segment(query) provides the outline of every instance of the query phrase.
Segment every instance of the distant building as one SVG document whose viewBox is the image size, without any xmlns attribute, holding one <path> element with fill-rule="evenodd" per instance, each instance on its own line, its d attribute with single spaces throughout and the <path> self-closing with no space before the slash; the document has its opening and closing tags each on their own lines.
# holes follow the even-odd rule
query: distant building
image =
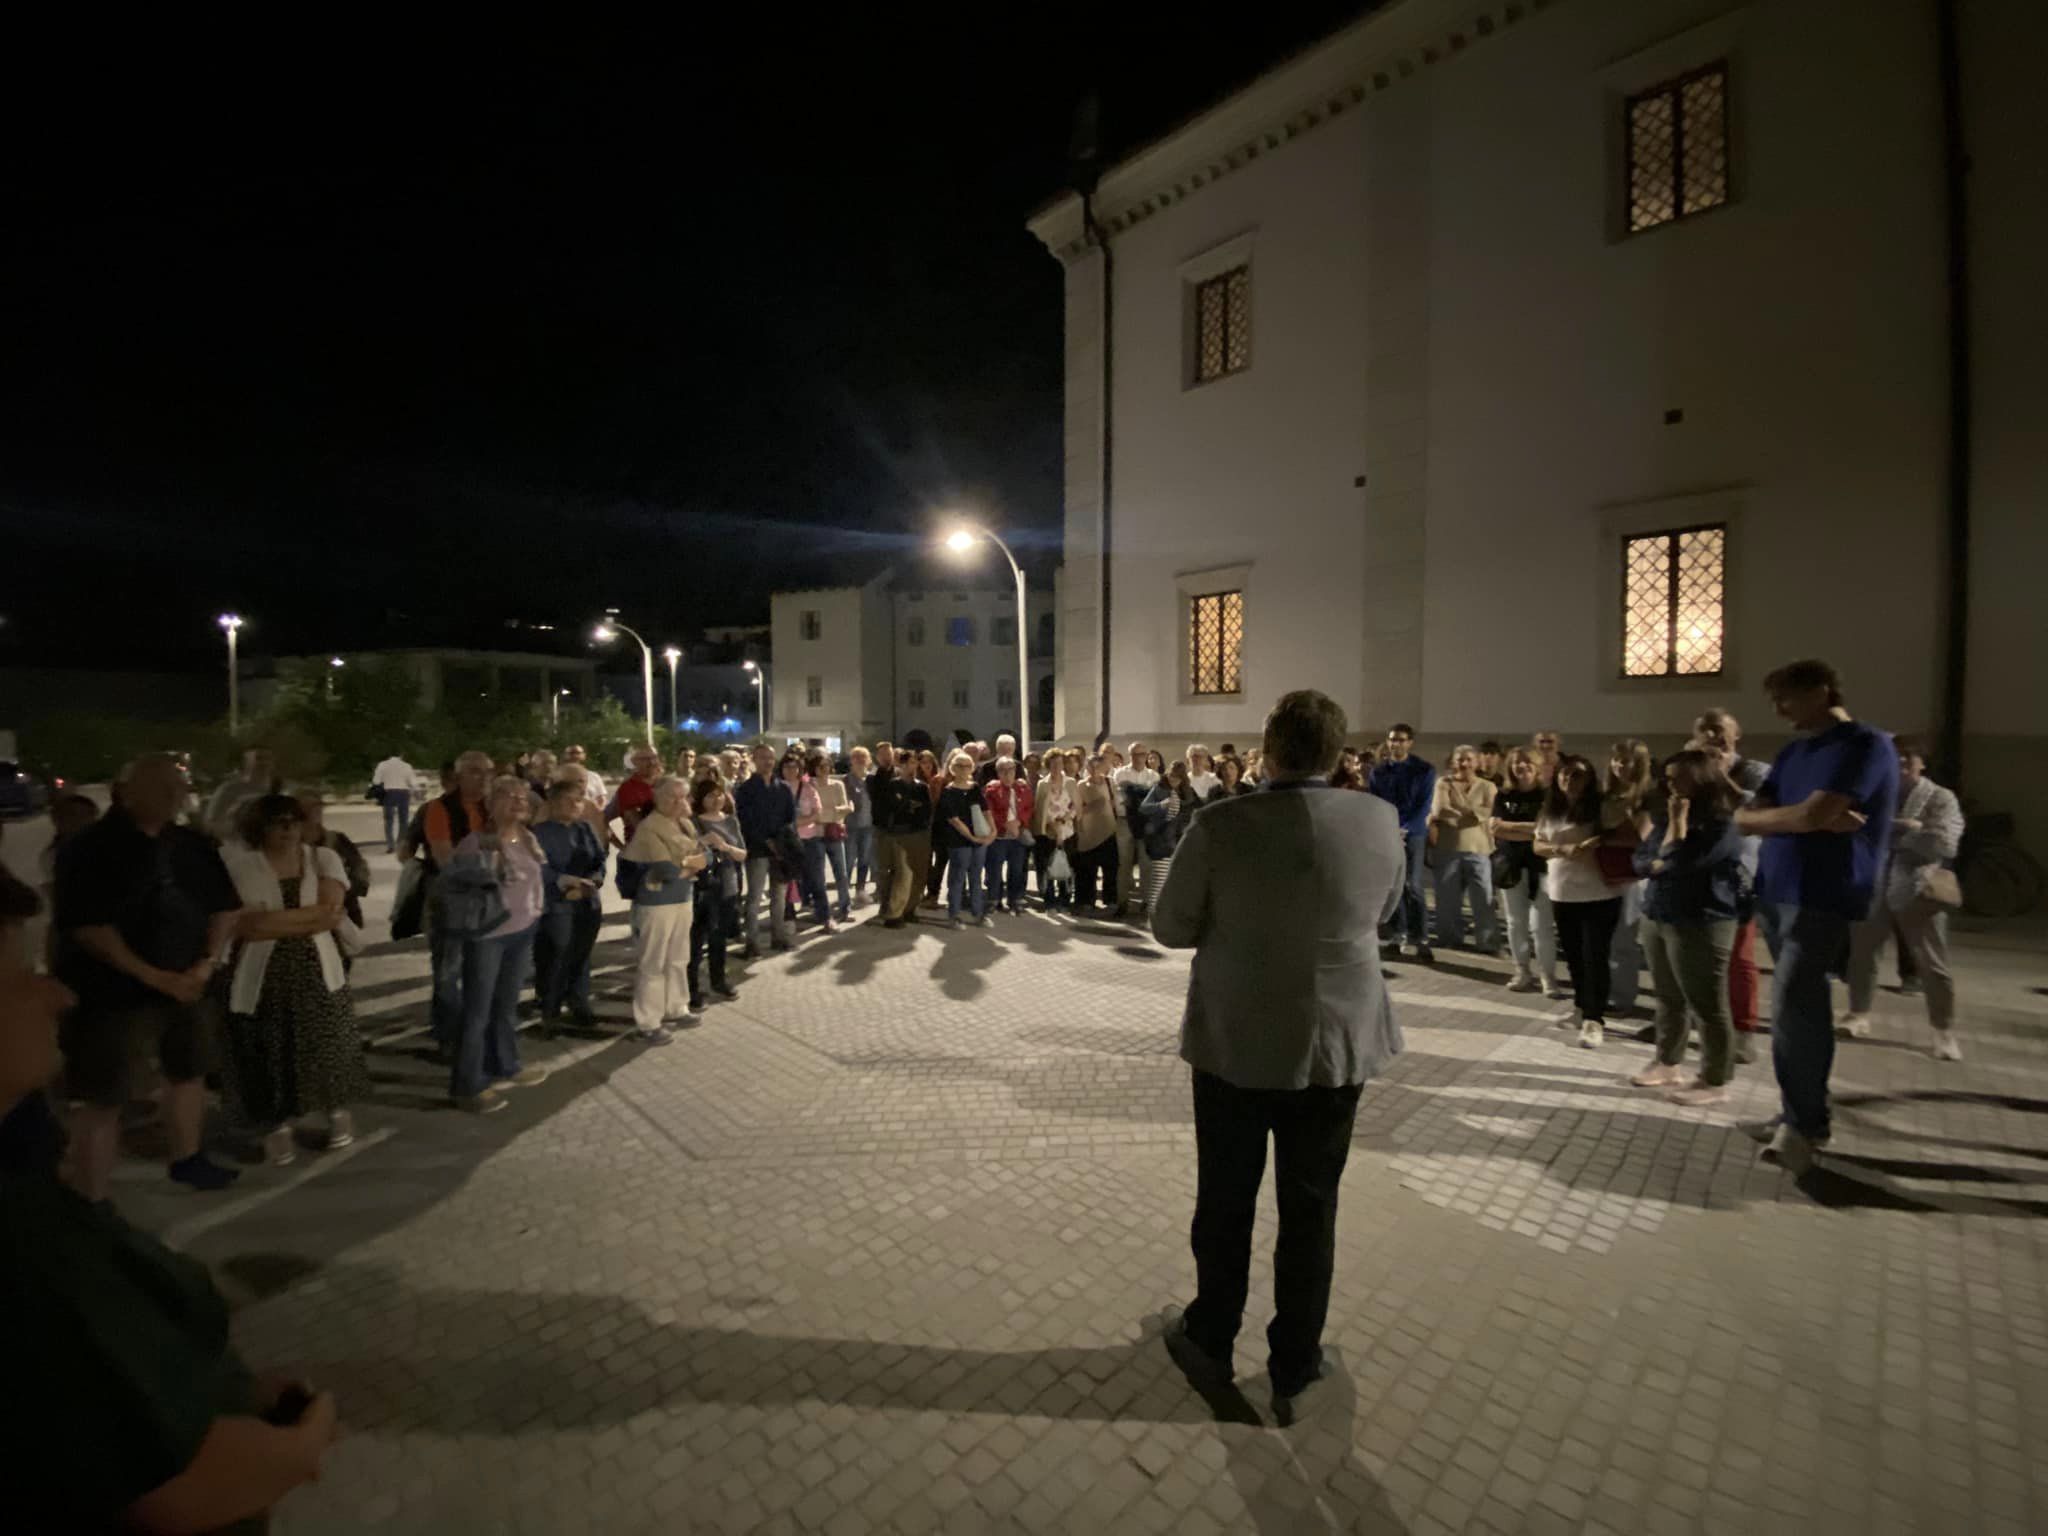
<svg viewBox="0 0 2048 1536">
<path fill-rule="evenodd" d="M 1598 754 L 1619 735 L 1676 744 L 1702 707 L 1732 707 L 1764 750 L 1776 730 L 1759 685 L 1774 664 L 1820 654 L 1844 669 L 1855 714 L 1897 731 L 1961 722 L 1971 792 L 2044 828 L 2036 779 L 2048 742 L 2048 648 L 2037 594 L 2048 553 L 2039 457 L 2048 375 L 2039 365 L 2048 223 L 2039 167 L 2038 60 L 2048 56 L 2048 5 L 1958 5 L 1960 145 L 1947 145 L 1934 0 L 1402 0 L 1337 32 L 1101 174 L 1090 208 L 1066 195 L 1029 222 L 1066 274 L 1066 467 L 1060 734 L 1250 740 L 1277 694 L 1310 685 L 1336 697 L 1361 733 L 1412 720 L 1434 743 L 1551 728 Z M 1947 676 L 1952 537 L 1967 526 L 1967 679 Z M 1967 222 L 1948 215 L 1965 166 Z M 1951 323 L 1957 292 L 1970 301 L 1967 332 Z"/>
<path fill-rule="evenodd" d="M 986 740 L 1017 725 L 1018 644 L 1014 586 L 1010 582 L 931 584 L 920 570 L 884 571 L 863 585 L 775 594 L 772 600 L 773 657 L 768 714 L 770 734 L 803 737 L 840 752 L 857 741 L 900 740 L 909 730 L 924 729 L 935 739 L 953 739 L 960 730 Z M 1029 671 L 1034 740 L 1051 735 L 1057 622 L 1054 593 L 1034 588 L 1027 592 L 1026 660 Z"/>
</svg>

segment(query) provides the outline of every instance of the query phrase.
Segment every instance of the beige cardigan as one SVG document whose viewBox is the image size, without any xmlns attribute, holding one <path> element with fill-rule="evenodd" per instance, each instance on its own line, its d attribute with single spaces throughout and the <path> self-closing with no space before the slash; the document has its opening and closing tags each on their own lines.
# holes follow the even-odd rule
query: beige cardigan
<svg viewBox="0 0 2048 1536">
<path fill-rule="evenodd" d="M 1464 785 L 1447 776 L 1437 778 L 1431 819 L 1437 826 L 1437 846 L 1441 851 L 1484 854 L 1492 852 L 1493 840 L 1488 825 L 1497 791 L 1490 781 L 1476 777 L 1470 785 Z M 1455 822 L 1435 820 L 1447 814 L 1456 817 Z"/>
</svg>

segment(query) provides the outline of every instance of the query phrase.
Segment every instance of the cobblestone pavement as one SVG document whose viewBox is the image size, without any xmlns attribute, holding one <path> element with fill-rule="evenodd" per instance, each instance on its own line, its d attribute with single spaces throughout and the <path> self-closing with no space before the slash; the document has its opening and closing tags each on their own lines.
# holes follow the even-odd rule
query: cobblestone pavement
<svg viewBox="0 0 2048 1536">
<path fill-rule="evenodd" d="M 170 1195 L 139 1165 L 124 1176 L 123 1202 L 213 1263 L 241 1302 L 237 1333 L 249 1357 L 337 1389 L 351 1430 L 323 1481 L 287 1503 L 282 1532 L 1175 1531 L 2029 1532 L 2048 1528 L 2048 1479 L 2027 1447 L 2048 1443 L 2048 1006 L 2038 954 L 1963 960 L 1968 1061 L 1931 1062 L 1917 1004 L 1886 994 L 1874 1038 L 1842 1049 L 1835 1152 L 1803 1190 L 1765 1164 L 1733 1120 L 1769 1109 L 1768 1065 L 1743 1069 L 1737 1114 L 1681 1111 L 1624 1084 L 1648 1047 L 1579 1051 L 1485 959 L 1397 969 L 1407 1054 L 1364 1098 L 1345 1191 L 1330 1339 L 1343 1368 L 1320 1416 L 1288 1432 L 1272 1427 L 1259 1336 L 1269 1309 L 1270 1194 L 1239 1365 L 1243 1397 L 1205 1404 L 1173 1370 L 1156 1338 L 1158 1307 L 1187 1298 L 1193 1169 L 1188 1082 L 1173 1039 L 1186 965 L 1127 929 L 1028 917 L 982 931 L 856 929 L 751 967 L 741 997 L 660 1053 L 611 1039 L 526 1041 L 527 1056 L 560 1069 L 501 1116 L 474 1122 L 437 1108 L 441 1079 L 410 1053 L 425 994 L 413 950 L 375 954 L 356 973 L 379 1091 L 357 1149 L 250 1172 L 226 1203 Z M 624 960 L 620 925 L 609 927 L 600 965 Z"/>
</svg>

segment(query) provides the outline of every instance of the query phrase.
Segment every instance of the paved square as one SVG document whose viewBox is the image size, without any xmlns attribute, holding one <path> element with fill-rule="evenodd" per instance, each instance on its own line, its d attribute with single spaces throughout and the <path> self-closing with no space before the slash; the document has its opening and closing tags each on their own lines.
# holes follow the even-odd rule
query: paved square
<svg viewBox="0 0 2048 1536">
<path fill-rule="evenodd" d="M 2038 951 L 1964 949 L 1965 1063 L 1929 1061 L 1918 1004 L 1885 994 L 1875 1037 L 1842 1050 L 1836 1155 L 1806 1192 L 1761 1163 L 1729 1113 L 1684 1112 L 1624 1084 L 1647 1047 L 1579 1051 L 1486 960 L 1400 967 L 1394 991 L 1409 1050 L 1363 1101 L 1345 1192 L 1330 1339 L 1345 1366 L 1335 1399 L 1311 1426 L 1271 1428 L 1260 1335 L 1269 1307 L 1270 1193 L 1238 1366 L 1247 1397 L 1222 1424 L 1166 1361 L 1152 1314 L 1189 1293 L 1193 1165 L 1188 1083 L 1174 1044 L 1186 963 L 1122 928 L 1012 917 L 991 932 L 858 928 L 750 968 L 741 997 L 660 1053 L 611 1040 L 524 1041 L 557 1075 L 487 1122 L 439 1109 L 443 1079 L 412 1054 L 425 997 L 418 952 L 386 946 L 356 970 L 379 1095 L 357 1149 L 248 1173 L 227 1202 L 169 1193 L 145 1166 L 124 1169 L 122 1204 L 214 1264 L 241 1301 L 237 1331 L 249 1358 L 337 1389 L 350 1430 L 322 1482 L 287 1503 L 280 1531 L 1367 1532 L 2028 1532 L 2048 1528 L 2048 1202 L 2048 1064 Z M 1770 1108 L 1768 1065 L 1742 1069 L 1739 1116 Z M 624 922 L 612 923 L 599 964 L 623 963 Z"/>
</svg>

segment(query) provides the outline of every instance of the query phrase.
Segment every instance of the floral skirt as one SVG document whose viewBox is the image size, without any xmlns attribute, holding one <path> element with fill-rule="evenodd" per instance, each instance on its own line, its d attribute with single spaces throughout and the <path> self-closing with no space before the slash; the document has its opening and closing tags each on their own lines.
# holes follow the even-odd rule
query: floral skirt
<svg viewBox="0 0 2048 1536">
<path fill-rule="evenodd" d="M 224 1074 L 231 1101 L 244 1121 L 266 1130 L 303 1115 L 336 1110 L 367 1096 L 370 1087 L 347 986 L 328 991 L 313 938 L 299 937 L 276 941 L 265 974 L 255 1014 L 228 1014 Z"/>
</svg>

